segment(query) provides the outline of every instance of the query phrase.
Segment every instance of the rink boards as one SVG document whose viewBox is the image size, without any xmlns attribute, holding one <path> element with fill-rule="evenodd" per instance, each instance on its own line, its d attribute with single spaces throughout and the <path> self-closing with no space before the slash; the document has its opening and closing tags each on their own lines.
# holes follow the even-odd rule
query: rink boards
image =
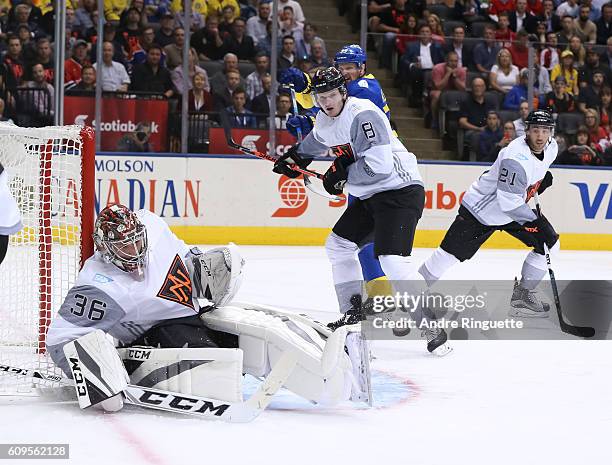
<svg viewBox="0 0 612 465">
<path fill-rule="evenodd" d="M 231 241 L 241 244 L 296 245 L 322 245 L 331 228 L 346 206 L 344 201 L 332 202 L 305 189 L 301 180 L 292 180 L 273 173 L 269 162 L 248 157 L 225 155 L 199 155 L 184 157 L 173 154 L 149 154 L 141 156 L 130 154 L 103 153 L 96 156 L 96 210 L 110 203 L 120 202 L 132 208 L 146 208 L 162 216 L 179 236 L 189 243 L 224 243 Z M 612 250 L 612 169 L 582 169 L 553 167 L 554 183 L 541 197 L 543 211 L 561 235 L 562 249 Z M 488 168 L 488 164 L 473 164 L 446 162 L 419 162 L 420 170 L 425 182 L 426 194 L 426 207 L 419 225 L 415 241 L 415 247 L 437 247 L 454 218 L 462 195 L 472 182 Z M 521 244 L 508 235 L 497 233 L 484 245 L 491 248 L 521 248 Z M 329 165 L 327 159 L 312 162 L 311 168 L 323 173 Z"/>
</svg>

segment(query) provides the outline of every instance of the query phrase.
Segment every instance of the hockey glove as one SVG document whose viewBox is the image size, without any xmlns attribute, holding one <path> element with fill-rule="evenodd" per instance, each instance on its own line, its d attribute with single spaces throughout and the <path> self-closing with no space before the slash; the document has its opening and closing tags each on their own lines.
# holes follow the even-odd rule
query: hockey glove
<svg viewBox="0 0 612 465">
<path fill-rule="evenodd" d="M 537 190 L 538 194 L 542 194 L 546 189 L 552 185 L 553 181 L 553 176 L 551 172 L 547 171 L 539 186 Z"/>
<path fill-rule="evenodd" d="M 543 245 L 546 244 L 550 250 L 557 241 L 559 237 L 547 219 L 542 214 L 534 220 L 523 224 L 524 230 L 532 234 L 537 243 L 538 246 L 536 250 L 543 253 L 544 249 Z"/>
<path fill-rule="evenodd" d="M 353 163 L 353 159 L 348 157 L 337 157 L 324 175 L 323 180 L 323 186 L 328 193 L 332 195 L 338 195 L 342 194 L 344 186 L 346 183 L 348 176 L 348 167 Z"/>
<path fill-rule="evenodd" d="M 287 119 L 286 126 L 287 129 L 294 137 L 298 137 L 298 130 L 301 130 L 302 137 L 303 137 L 310 133 L 313 127 L 313 121 L 310 116 L 302 115 L 292 115 Z"/>
<path fill-rule="evenodd" d="M 308 79 L 304 73 L 296 67 L 291 67 L 286 69 L 281 72 L 279 82 L 286 85 L 293 85 L 296 92 L 303 93 L 307 88 L 309 83 Z"/>
<path fill-rule="evenodd" d="M 298 154 L 299 143 L 289 148 L 274 164 L 273 172 L 284 175 L 290 178 L 295 178 L 300 177 L 301 173 L 292 169 L 290 165 L 295 164 L 301 168 L 304 169 L 308 167 L 312 160 L 311 158 L 305 158 Z"/>
</svg>

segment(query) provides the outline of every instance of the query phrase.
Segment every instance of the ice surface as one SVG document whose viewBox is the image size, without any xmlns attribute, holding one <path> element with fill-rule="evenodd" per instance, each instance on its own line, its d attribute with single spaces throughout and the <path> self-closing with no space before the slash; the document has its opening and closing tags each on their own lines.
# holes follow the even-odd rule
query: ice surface
<svg viewBox="0 0 612 465">
<path fill-rule="evenodd" d="M 346 407 L 319 409 L 285 391 L 279 394 L 270 408 L 251 424 L 228 424 L 128 408 L 115 415 L 81 410 L 74 403 L 59 403 L 41 399 L 0 397 L 0 443 L 71 443 L 71 464 L 216 464 L 316 465 L 337 464 L 429 464 L 433 465 L 478 464 L 578 464 L 596 461 L 606 464 L 612 454 L 607 444 L 612 428 L 612 343 L 607 341 L 575 341 L 454 341 L 454 354 L 441 360 L 426 353 L 423 341 L 375 341 L 374 380 L 375 409 Z M 337 317 L 331 273 L 322 247 L 243 247 L 248 267 L 239 299 L 298 309 L 324 321 Z M 458 265 L 444 277 L 451 279 L 511 279 L 519 273 L 525 251 L 481 250 L 473 261 Z M 612 253 L 564 251 L 555 259 L 554 268 L 558 279 L 612 279 Z M 413 255 L 418 266 L 432 251 L 419 248 Z"/>
</svg>

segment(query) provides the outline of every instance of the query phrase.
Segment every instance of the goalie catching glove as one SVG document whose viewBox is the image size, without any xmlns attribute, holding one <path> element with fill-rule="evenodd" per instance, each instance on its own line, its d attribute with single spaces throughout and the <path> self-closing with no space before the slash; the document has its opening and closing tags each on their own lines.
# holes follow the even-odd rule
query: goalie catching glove
<svg viewBox="0 0 612 465">
<path fill-rule="evenodd" d="M 301 173 L 292 169 L 291 165 L 294 164 L 302 169 L 306 169 L 312 161 L 312 158 L 303 158 L 298 152 L 299 144 L 296 144 L 288 149 L 274 164 L 273 172 L 284 175 L 290 178 L 295 178 L 300 177 Z"/>
</svg>

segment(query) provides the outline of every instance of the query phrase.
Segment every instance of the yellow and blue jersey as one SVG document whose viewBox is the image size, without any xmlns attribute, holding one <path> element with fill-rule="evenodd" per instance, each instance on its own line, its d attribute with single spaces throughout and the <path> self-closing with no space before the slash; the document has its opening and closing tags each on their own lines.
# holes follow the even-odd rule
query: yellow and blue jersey
<svg viewBox="0 0 612 465">
<path fill-rule="evenodd" d="M 386 98 L 380 84 L 372 74 L 367 74 L 367 75 L 347 83 L 346 85 L 348 96 L 351 96 L 369 100 L 381 109 L 390 120 L 390 110 L 386 100 Z"/>
</svg>

